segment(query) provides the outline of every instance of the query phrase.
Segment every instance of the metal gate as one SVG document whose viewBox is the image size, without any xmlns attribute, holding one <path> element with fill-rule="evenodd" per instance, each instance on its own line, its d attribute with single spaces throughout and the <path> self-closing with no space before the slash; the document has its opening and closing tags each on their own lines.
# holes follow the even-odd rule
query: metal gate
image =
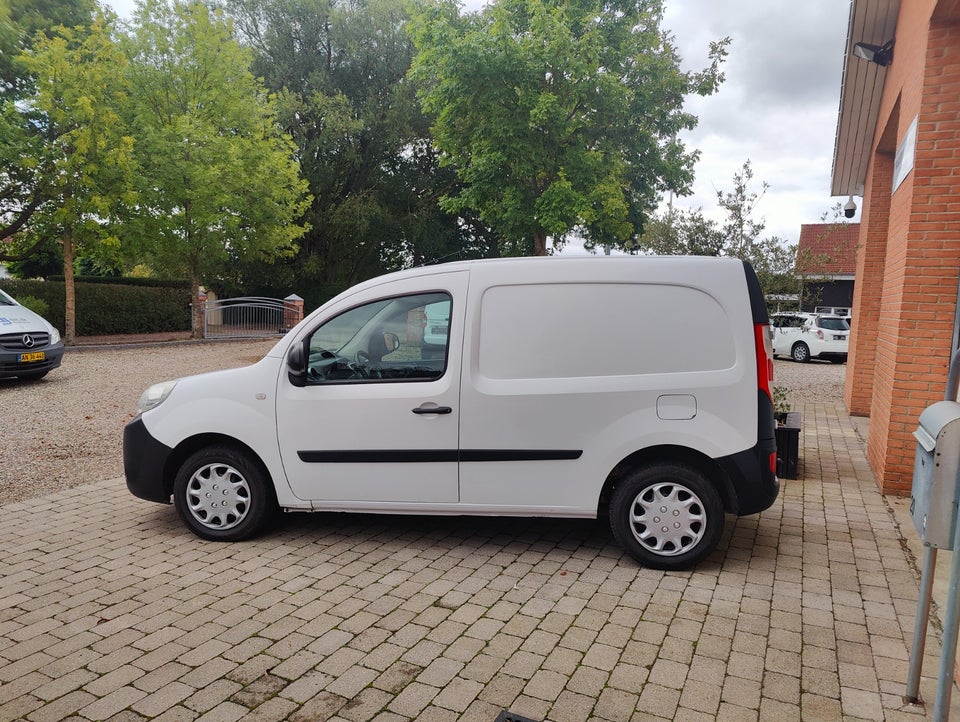
<svg viewBox="0 0 960 722">
<path fill-rule="evenodd" d="M 204 323 L 203 334 L 204 338 L 227 338 L 276 336 L 283 335 L 297 321 L 291 322 L 291 308 L 289 303 L 279 299 L 260 297 L 238 297 L 205 302 L 203 315 Z"/>
</svg>

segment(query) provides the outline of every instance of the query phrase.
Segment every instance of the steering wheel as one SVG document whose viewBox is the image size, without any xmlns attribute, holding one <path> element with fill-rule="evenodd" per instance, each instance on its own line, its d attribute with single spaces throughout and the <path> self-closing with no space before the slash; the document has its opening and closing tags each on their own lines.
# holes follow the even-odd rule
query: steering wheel
<svg viewBox="0 0 960 722">
<path fill-rule="evenodd" d="M 373 364 L 372 357 L 366 351 L 358 350 L 355 355 L 355 363 L 351 365 L 351 369 L 364 379 L 369 378 L 373 369 Z"/>
</svg>

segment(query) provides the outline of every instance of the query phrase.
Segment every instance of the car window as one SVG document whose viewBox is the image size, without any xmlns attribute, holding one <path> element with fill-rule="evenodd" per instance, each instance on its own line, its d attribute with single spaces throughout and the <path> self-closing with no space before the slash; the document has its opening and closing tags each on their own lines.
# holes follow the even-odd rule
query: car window
<svg viewBox="0 0 960 722">
<path fill-rule="evenodd" d="M 845 319 L 837 317 L 831 317 L 829 318 L 822 318 L 818 319 L 817 325 L 822 328 L 828 330 L 845 331 L 850 329 L 849 325 Z"/>
<path fill-rule="evenodd" d="M 0 305 L 6 305 L 10 306 L 17 305 L 13 298 L 6 294 L 4 291 L 0 290 Z"/>
<path fill-rule="evenodd" d="M 804 320 L 802 317 L 794 316 L 780 316 L 775 319 L 774 324 L 776 328 L 801 328 L 804 324 Z"/>
<path fill-rule="evenodd" d="M 388 381 L 425 381 L 442 377 L 446 368 L 451 300 L 448 294 L 436 292 L 383 299 L 351 309 L 329 320 L 314 331 L 308 339 L 307 379 L 309 384 L 383 382 Z"/>
</svg>

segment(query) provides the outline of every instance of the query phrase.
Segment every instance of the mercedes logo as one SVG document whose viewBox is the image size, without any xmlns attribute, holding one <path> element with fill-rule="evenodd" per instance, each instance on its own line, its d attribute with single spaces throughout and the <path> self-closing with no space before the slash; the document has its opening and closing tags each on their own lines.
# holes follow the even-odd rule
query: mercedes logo
<svg viewBox="0 0 960 722">
<path fill-rule="evenodd" d="M 31 348 L 35 345 L 35 341 L 33 337 L 29 334 L 25 334 L 22 339 L 22 342 L 25 348 Z"/>
</svg>

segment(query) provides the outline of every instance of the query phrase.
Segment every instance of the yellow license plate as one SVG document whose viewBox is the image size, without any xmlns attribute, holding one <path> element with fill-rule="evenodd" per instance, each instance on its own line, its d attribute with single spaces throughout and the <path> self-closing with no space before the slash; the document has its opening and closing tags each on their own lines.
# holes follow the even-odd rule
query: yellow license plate
<svg viewBox="0 0 960 722">
<path fill-rule="evenodd" d="M 19 363 L 27 363 L 41 361 L 45 361 L 45 352 L 41 351 L 37 352 L 24 353 L 19 355 Z"/>
</svg>

